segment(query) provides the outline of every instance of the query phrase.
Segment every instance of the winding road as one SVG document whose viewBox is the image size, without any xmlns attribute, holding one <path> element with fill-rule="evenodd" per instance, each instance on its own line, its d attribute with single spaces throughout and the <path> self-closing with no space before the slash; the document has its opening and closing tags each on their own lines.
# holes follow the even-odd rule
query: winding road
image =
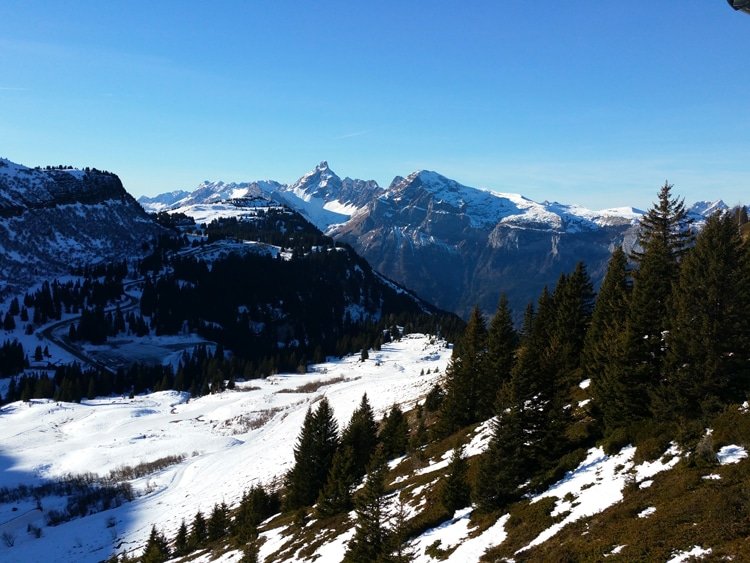
<svg viewBox="0 0 750 563">
<path fill-rule="evenodd" d="M 84 364 L 89 365 L 108 372 L 114 374 L 117 370 L 89 355 L 83 350 L 72 343 L 67 335 L 62 336 L 55 333 L 79 321 L 81 317 L 79 316 L 59 321 L 51 324 L 38 331 L 37 334 L 40 338 L 48 340 L 62 349 Z M 118 306 L 123 313 L 133 310 L 139 306 L 139 297 L 127 293 L 127 289 L 138 285 L 144 282 L 144 278 L 135 280 L 123 284 L 123 292 L 128 302 L 124 304 L 122 303 L 106 308 L 105 313 L 114 312 Z"/>
</svg>

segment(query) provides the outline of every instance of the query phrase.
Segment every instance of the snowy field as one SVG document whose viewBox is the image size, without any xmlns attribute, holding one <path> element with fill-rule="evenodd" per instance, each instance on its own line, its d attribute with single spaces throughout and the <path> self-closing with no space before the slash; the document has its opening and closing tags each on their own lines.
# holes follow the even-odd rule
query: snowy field
<svg viewBox="0 0 750 563">
<path fill-rule="evenodd" d="M 0 560 L 27 561 L 100 561 L 115 553 L 142 547 L 154 522 L 171 537 L 183 518 L 189 521 L 198 509 L 207 512 L 218 502 L 237 503 L 243 491 L 256 483 L 267 483 L 284 474 L 293 464 L 293 447 L 307 409 L 325 395 L 331 403 L 341 426 L 345 425 L 365 391 L 379 418 L 394 403 L 410 405 L 424 395 L 445 370 L 452 351 L 443 343 L 422 335 L 411 335 L 370 354 L 370 359 L 361 363 L 358 356 L 315 366 L 315 372 L 302 375 L 281 375 L 238 385 L 238 390 L 191 400 L 179 392 L 161 392 L 129 399 L 120 397 L 94 400 L 73 404 L 43 400 L 5 405 L 0 412 L 0 487 L 37 484 L 69 474 L 92 472 L 102 476 L 119 467 L 152 461 L 171 455 L 186 457 L 182 462 L 132 482 L 139 498 L 119 507 L 52 527 L 45 525 L 45 511 L 60 507 L 61 499 L 42 497 L 40 512 L 33 498 L 0 505 L 0 533 L 13 536 L 14 546 L 0 545 Z M 324 384 L 312 393 L 294 391 L 313 380 Z M 29 525 L 41 527 L 41 539 L 28 532 Z"/>
</svg>

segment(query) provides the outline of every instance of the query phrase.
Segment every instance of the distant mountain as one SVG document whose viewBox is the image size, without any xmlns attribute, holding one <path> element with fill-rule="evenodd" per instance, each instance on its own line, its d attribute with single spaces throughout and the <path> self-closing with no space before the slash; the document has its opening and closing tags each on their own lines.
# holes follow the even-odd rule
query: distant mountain
<svg viewBox="0 0 750 563">
<path fill-rule="evenodd" d="M 151 212 L 158 212 L 168 209 L 180 200 L 189 196 L 190 192 L 183 190 L 178 190 L 169 192 L 152 197 L 144 196 L 138 198 L 138 202 L 146 209 Z"/>
<path fill-rule="evenodd" d="M 248 199 L 267 200 L 274 203 L 282 203 L 299 212 L 322 231 L 326 231 L 333 225 L 345 222 L 355 213 L 366 206 L 372 199 L 381 195 L 384 191 L 374 180 L 342 179 L 330 169 L 327 162 L 323 161 L 311 171 L 289 186 L 270 180 L 236 183 L 213 182 L 205 181 L 192 192 L 179 191 L 152 197 L 141 196 L 138 201 L 148 212 L 156 212 L 165 210 L 182 212 L 191 215 L 207 216 L 205 205 L 224 204 L 229 200 Z M 235 216 L 236 212 L 230 208 L 226 208 L 227 216 Z M 172 199 L 171 194 L 188 194 L 177 199 Z"/>
<path fill-rule="evenodd" d="M 111 173 L 94 170 L 29 168 L 0 158 L 0 288 L 0 292 L 26 287 L 40 276 L 48 278 L 69 272 L 71 267 L 132 257 L 143 253 L 143 246 L 163 230 L 150 218 L 124 189 L 118 177 Z"/>
<path fill-rule="evenodd" d="M 616 244 L 621 244 L 639 215 L 638 209 L 620 209 L 595 212 L 580 207 L 555 203 L 538 203 L 516 194 L 498 193 L 465 186 L 434 172 L 420 170 L 397 182 L 348 222 L 332 230 L 334 238 L 349 243 L 379 271 L 407 286 L 444 308 L 465 315 L 477 303 L 486 313 L 494 310 L 501 292 L 507 293 L 517 317 L 521 314 L 526 303 L 537 296 L 545 285 L 553 285 L 561 273 L 571 271 L 579 260 L 586 262 L 595 281 L 602 278 L 609 255 Z"/>
<path fill-rule="evenodd" d="M 595 284 L 602 280 L 611 251 L 619 244 L 631 249 L 636 239 L 638 221 L 644 211 L 630 207 L 593 211 L 579 206 L 547 201 L 539 203 L 518 194 L 497 192 L 469 187 L 431 171 L 416 171 L 405 178 L 397 176 L 386 190 L 373 181 L 342 179 L 324 161 L 291 185 L 264 192 L 265 196 L 297 210 L 320 229 L 340 241 L 347 242 L 378 271 L 415 291 L 421 296 L 440 307 L 464 315 L 476 304 L 489 313 L 494 311 L 500 293 L 506 293 L 518 318 L 528 301 L 535 298 L 545 285 L 552 286 L 561 274 L 572 270 L 578 261 L 584 261 Z M 706 215 L 727 207 L 722 201 L 697 203 L 688 210 L 699 227 Z M 192 201 L 217 206 L 204 193 L 200 187 L 190 195 Z M 215 207 L 212 211 L 237 216 L 237 209 Z M 191 212 L 202 217 L 210 216 L 205 207 Z M 181 211 L 192 214 L 182 206 Z"/>
<path fill-rule="evenodd" d="M 305 175 L 292 185 L 283 187 L 278 195 L 281 200 L 301 213 L 321 230 L 325 231 L 337 224 L 344 223 L 376 197 L 385 191 L 373 180 L 368 181 L 348 178 L 342 179 L 330 169 L 327 162 L 323 161 L 313 170 Z"/>
</svg>

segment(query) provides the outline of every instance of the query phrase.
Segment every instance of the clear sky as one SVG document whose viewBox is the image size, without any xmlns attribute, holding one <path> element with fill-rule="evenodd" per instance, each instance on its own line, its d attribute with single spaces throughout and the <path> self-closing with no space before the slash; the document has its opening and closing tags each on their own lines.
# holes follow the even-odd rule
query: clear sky
<svg viewBox="0 0 750 563">
<path fill-rule="evenodd" d="M 547 3 L 525 0 L 387 1 L 160 1 L 4 0 L 0 5 L 0 155 L 25 165 L 68 164 L 114 170 L 134 196 L 195 187 L 202 180 L 244 181 L 269 178 L 290 183 L 324 159 L 339 175 L 371 179 L 388 186 L 392 177 L 429 168 L 469 185 L 597 208 L 630 205 L 648 207 L 666 178 L 687 201 L 722 198 L 730 204 L 750 202 L 750 16 L 732 11 L 724 0 L 567 0 Z"/>
</svg>

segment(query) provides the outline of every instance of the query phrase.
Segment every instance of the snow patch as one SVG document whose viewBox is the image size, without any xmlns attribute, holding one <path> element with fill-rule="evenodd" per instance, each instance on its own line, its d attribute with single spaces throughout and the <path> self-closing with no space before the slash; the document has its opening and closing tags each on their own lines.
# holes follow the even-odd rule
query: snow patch
<svg viewBox="0 0 750 563">
<path fill-rule="evenodd" d="M 720 465 L 735 464 L 748 457 L 747 451 L 744 447 L 737 445 L 729 445 L 721 448 L 717 454 L 717 459 Z"/>
</svg>

